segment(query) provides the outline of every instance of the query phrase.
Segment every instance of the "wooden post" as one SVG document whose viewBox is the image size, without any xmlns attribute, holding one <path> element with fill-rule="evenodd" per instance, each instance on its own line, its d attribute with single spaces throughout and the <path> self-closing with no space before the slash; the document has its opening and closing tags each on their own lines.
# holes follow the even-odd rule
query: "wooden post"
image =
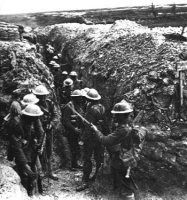
<svg viewBox="0 0 187 200">
<path fill-rule="evenodd" d="M 180 110 L 179 117 L 181 116 L 182 108 L 182 107 L 184 103 L 184 85 L 185 73 L 184 73 L 187 69 L 187 61 L 182 61 L 178 64 L 177 69 L 178 73 L 179 71 L 179 79 L 180 95 Z"/>
<path fill-rule="evenodd" d="M 179 77 L 180 91 L 180 105 L 182 108 L 183 104 L 183 91 L 184 77 L 184 72 L 183 71 L 179 71 Z"/>
</svg>

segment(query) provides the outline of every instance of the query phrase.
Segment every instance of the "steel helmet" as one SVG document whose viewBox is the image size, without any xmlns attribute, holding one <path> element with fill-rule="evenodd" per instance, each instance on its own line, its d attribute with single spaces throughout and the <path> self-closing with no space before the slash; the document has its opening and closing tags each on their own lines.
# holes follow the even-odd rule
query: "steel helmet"
<svg viewBox="0 0 187 200">
<path fill-rule="evenodd" d="M 73 84 L 73 80 L 69 78 L 66 79 L 66 81 L 65 79 L 63 83 L 64 87 L 67 86 L 72 86 Z"/>
<path fill-rule="evenodd" d="M 56 55 L 60 58 L 63 56 L 61 55 L 63 54 L 59 53 Z"/>
<path fill-rule="evenodd" d="M 69 75 L 72 76 L 77 76 L 77 72 L 73 71 L 71 71 Z"/>
<path fill-rule="evenodd" d="M 60 65 L 56 63 L 56 62 L 52 60 L 49 64 L 52 65 L 53 68 L 60 68 Z"/>
<path fill-rule="evenodd" d="M 59 58 L 56 56 L 54 56 L 53 59 L 57 60 Z"/>
<path fill-rule="evenodd" d="M 63 75 L 68 75 L 67 71 L 63 71 L 62 74 Z"/>
<path fill-rule="evenodd" d="M 51 60 L 49 64 L 52 65 L 58 64 L 56 62 L 52 60 L 52 62 Z"/>
<path fill-rule="evenodd" d="M 30 104 L 35 104 L 40 100 L 32 93 L 30 94 L 28 94 L 24 96 L 22 102 L 21 100 L 22 105 L 25 105 L 23 106 Z"/>
<path fill-rule="evenodd" d="M 78 90 L 74 90 L 71 95 L 73 97 L 81 97 L 82 95 L 82 91 L 77 89 Z"/>
<path fill-rule="evenodd" d="M 60 65 L 56 63 L 57 64 L 52 65 L 54 69 L 55 68 L 60 68 Z"/>
<path fill-rule="evenodd" d="M 45 86 L 44 85 L 40 85 L 36 87 L 32 92 L 36 95 L 48 95 L 49 93 L 49 92 Z"/>
<path fill-rule="evenodd" d="M 89 89 L 89 90 L 85 95 L 86 98 L 92 100 L 97 100 L 101 99 L 101 96 L 99 94 L 97 90 L 93 89 Z"/>
<path fill-rule="evenodd" d="M 124 100 L 123 100 L 120 102 L 115 104 L 112 111 L 111 112 L 111 113 L 116 114 L 121 114 L 133 112 L 133 109 L 131 104 Z"/>
<path fill-rule="evenodd" d="M 40 107 L 34 104 L 28 104 L 24 110 L 22 110 L 22 114 L 29 116 L 34 116 L 32 117 L 37 116 L 42 116 L 43 114 L 43 113 L 40 108 Z"/>
</svg>

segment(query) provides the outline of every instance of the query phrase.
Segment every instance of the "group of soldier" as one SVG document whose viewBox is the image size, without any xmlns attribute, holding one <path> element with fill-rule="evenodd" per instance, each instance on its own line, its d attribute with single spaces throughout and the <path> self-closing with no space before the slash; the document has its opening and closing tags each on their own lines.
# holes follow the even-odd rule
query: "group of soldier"
<svg viewBox="0 0 187 200">
<path fill-rule="evenodd" d="M 15 162 L 15 169 L 20 176 L 22 184 L 26 189 L 29 195 L 33 195 L 34 188 L 37 188 L 39 193 L 43 193 L 42 181 L 45 176 L 57 181 L 58 177 L 54 174 L 52 169 L 53 135 L 54 131 L 60 122 L 63 128 L 62 135 L 63 141 L 65 145 L 64 152 L 65 167 L 69 170 L 74 171 L 78 169 L 83 169 L 82 182 L 80 186 L 75 189 L 81 191 L 87 188 L 94 182 L 101 167 L 104 161 L 104 150 L 108 152 L 111 160 L 110 164 L 113 181 L 113 185 L 114 189 L 125 187 L 126 197 L 134 199 L 134 191 L 138 188 L 130 174 L 130 169 L 136 166 L 139 159 L 139 155 L 142 148 L 145 136 L 145 129 L 138 127 L 137 129 L 132 122 L 133 114 L 133 106 L 124 100 L 115 104 L 111 112 L 113 115 L 112 125 L 110 127 L 107 121 L 105 107 L 100 103 L 101 97 L 97 90 L 93 88 L 82 88 L 82 81 L 78 79 L 78 75 L 74 70 L 69 74 L 65 71 L 59 73 L 56 69 L 60 66 L 55 66 L 53 71 L 55 87 L 59 105 L 56 105 L 54 101 L 50 96 L 50 90 L 44 85 L 39 85 L 32 89 L 31 93 L 24 96 L 20 100 L 20 90 L 18 89 L 13 92 L 14 99 L 11 104 L 9 114 L 5 117 L 9 140 L 8 151 L 8 159 Z M 94 157 L 95 165 L 95 172 L 91 178 L 93 167 L 93 161 L 92 156 Z"/>
</svg>

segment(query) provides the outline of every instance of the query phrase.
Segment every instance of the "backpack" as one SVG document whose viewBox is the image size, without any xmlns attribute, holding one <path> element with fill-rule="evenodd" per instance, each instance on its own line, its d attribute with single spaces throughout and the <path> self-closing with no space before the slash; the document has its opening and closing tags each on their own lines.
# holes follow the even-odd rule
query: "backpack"
<svg viewBox="0 0 187 200">
<path fill-rule="evenodd" d="M 130 167 L 128 166 L 135 167 L 137 166 L 137 162 L 140 160 L 140 156 L 144 143 L 147 132 L 146 128 L 142 126 L 136 125 L 137 126 L 133 126 L 131 131 L 130 134 L 130 139 L 129 144 L 130 142 L 130 147 L 131 147 L 129 151 L 128 151 L 125 149 L 121 148 L 120 153 L 120 158 L 125 166 Z"/>
</svg>

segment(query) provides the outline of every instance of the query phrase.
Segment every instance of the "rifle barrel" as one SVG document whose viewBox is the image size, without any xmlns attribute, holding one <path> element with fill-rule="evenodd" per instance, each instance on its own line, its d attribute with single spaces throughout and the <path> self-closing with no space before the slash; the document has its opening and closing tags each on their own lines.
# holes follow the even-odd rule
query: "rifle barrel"
<svg viewBox="0 0 187 200">
<path fill-rule="evenodd" d="M 78 116 L 80 117 L 82 121 L 89 125 L 91 125 L 91 122 L 90 122 L 86 119 L 80 114 L 72 107 L 72 105 L 71 103 L 71 107 L 70 107 L 73 112 Z"/>
</svg>

